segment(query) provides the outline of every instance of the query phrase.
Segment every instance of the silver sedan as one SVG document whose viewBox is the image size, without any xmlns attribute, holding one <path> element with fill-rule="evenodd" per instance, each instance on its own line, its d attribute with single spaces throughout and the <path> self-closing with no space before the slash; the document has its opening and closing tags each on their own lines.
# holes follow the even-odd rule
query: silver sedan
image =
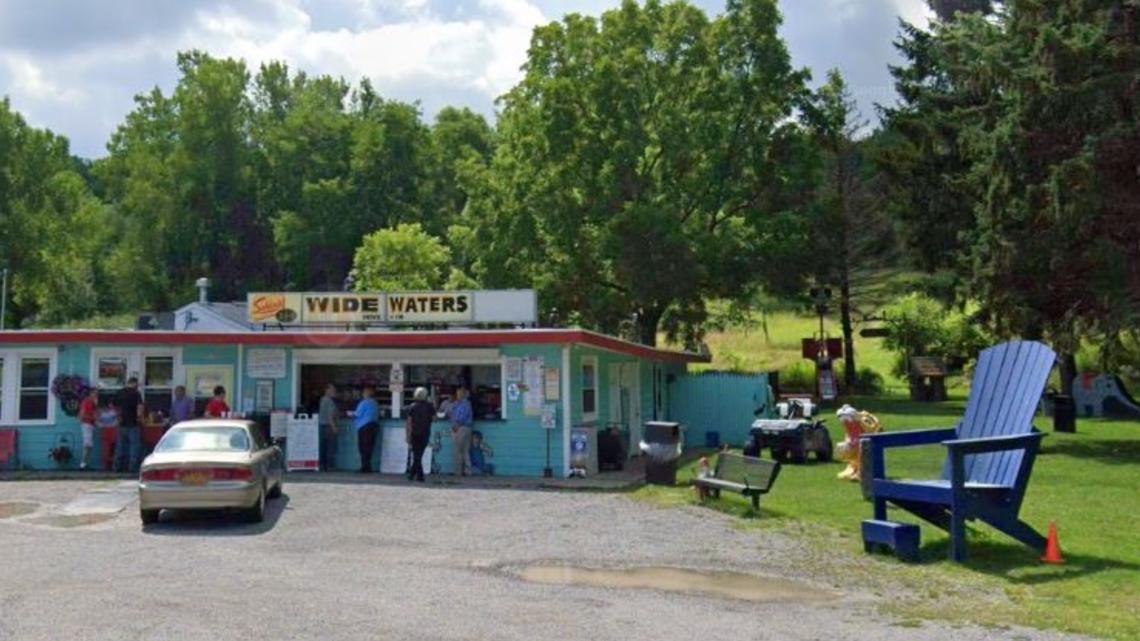
<svg viewBox="0 0 1140 641">
<path fill-rule="evenodd" d="M 141 466 L 139 484 L 140 516 L 143 524 L 156 523 L 162 509 L 208 509 L 237 508 L 243 511 L 248 520 L 258 522 L 264 520 L 266 500 L 280 496 L 283 485 L 284 458 L 281 449 L 267 440 L 255 423 L 241 420 L 199 419 L 176 424 L 162 438 Z"/>
</svg>

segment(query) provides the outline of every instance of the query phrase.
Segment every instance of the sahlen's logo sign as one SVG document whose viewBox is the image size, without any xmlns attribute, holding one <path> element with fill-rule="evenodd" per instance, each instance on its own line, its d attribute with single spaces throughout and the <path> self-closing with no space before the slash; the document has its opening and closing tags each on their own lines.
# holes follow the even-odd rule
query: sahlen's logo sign
<svg viewBox="0 0 1140 641">
<path fill-rule="evenodd" d="M 251 323 L 310 324 L 394 323 L 399 324 L 469 322 L 474 320 L 474 295 L 470 292 L 347 293 L 312 292 L 300 293 L 262 292 L 248 294 L 248 315 Z"/>
</svg>

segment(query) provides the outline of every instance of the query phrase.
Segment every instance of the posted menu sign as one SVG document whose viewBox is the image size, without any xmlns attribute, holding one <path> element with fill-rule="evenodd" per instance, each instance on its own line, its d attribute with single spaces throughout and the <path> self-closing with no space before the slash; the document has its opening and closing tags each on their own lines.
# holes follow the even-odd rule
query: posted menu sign
<svg viewBox="0 0 1140 641">
<path fill-rule="evenodd" d="M 314 415 L 287 416 L 286 457 L 286 471 L 315 471 L 319 469 L 319 434 L 318 417 Z"/>
</svg>

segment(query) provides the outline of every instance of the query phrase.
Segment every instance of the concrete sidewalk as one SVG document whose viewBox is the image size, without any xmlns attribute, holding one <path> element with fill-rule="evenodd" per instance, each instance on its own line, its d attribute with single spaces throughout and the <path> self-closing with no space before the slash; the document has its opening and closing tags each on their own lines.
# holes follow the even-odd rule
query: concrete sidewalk
<svg viewBox="0 0 1140 641">
<path fill-rule="evenodd" d="M 644 483 L 644 465 L 634 458 L 624 470 L 616 472 L 606 472 L 587 478 L 556 478 L 497 476 L 478 476 L 458 477 L 451 475 L 428 476 L 424 485 L 431 487 L 445 487 L 455 489 L 504 489 L 602 491 L 624 491 L 637 488 Z M 286 484 L 345 484 L 412 485 L 403 475 L 377 474 L 364 474 L 349 472 L 299 472 L 286 473 Z M 81 481 L 136 480 L 138 476 L 97 471 L 61 470 L 46 471 L 28 470 L 0 472 L 0 482 L 11 481 Z"/>
</svg>

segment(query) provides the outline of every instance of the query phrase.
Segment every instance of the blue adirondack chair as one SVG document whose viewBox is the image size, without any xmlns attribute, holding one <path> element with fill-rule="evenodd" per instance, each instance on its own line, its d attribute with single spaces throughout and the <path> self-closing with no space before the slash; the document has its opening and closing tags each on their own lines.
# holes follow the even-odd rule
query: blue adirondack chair
<svg viewBox="0 0 1140 641">
<path fill-rule="evenodd" d="M 967 520 L 980 520 L 1034 549 L 1044 550 L 1046 538 L 1019 519 L 1019 511 L 1043 433 L 1034 430 L 1032 420 L 1057 355 L 1046 346 L 1033 342 L 1011 342 L 985 349 L 979 357 L 964 416 L 956 428 L 875 434 L 869 437 L 875 521 L 886 521 L 888 501 L 949 532 L 951 539 L 950 557 L 961 563 L 966 557 L 965 524 Z M 899 481 L 886 479 L 884 455 L 885 449 L 940 443 L 948 449 L 941 480 Z"/>
</svg>

